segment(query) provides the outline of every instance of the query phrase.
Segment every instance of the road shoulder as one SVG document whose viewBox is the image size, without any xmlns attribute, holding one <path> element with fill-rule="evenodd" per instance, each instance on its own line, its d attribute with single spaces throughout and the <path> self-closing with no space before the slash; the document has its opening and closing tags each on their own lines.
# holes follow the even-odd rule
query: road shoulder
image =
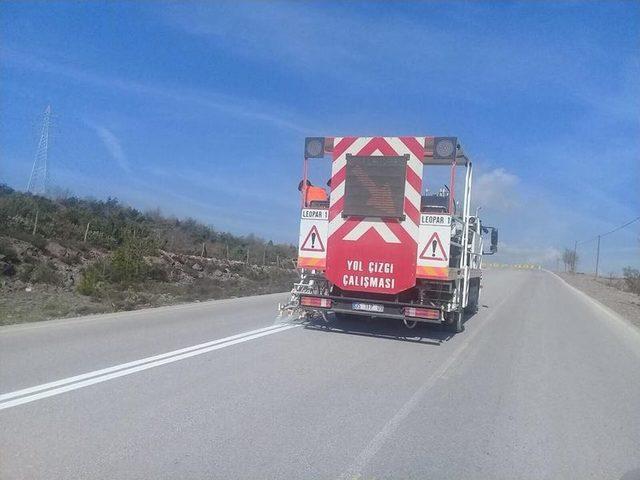
<svg viewBox="0 0 640 480">
<path fill-rule="evenodd" d="M 278 292 L 276 293 L 269 293 L 239 297 L 180 303 L 171 305 L 142 308 L 124 311 L 102 313 L 79 316 L 27 322 L 4 325 L 0 325 L 0 333 L 4 333 L 18 331 L 31 330 L 39 328 L 74 324 L 95 321 L 127 319 L 138 317 L 146 317 L 150 314 L 157 314 L 167 312 L 177 312 L 185 310 L 200 309 L 215 305 L 222 305 L 250 301 L 257 299 L 267 299 L 272 298 L 277 299 L 286 295 L 289 292 Z"/>
<path fill-rule="evenodd" d="M 581 274 L 560 273 L 556 274 L 568 284 L 582 292 L 614 312 L 638 328 L 640 328 L 640 296 L 633 293 L 624 291 L 612 286 L 608 285 L 606 279 L 596 279 L 589 275 Z"/>
</svg>

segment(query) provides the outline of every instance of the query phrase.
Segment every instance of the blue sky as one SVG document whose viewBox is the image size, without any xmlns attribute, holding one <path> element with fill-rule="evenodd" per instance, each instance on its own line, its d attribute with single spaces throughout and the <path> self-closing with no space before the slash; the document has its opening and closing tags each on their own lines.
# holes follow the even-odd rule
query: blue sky
<svg viewBox="0 0 640 480">
<path fill-rule="evenodd" d="M 471 2 L 431 3 L 369 2 L 125 3 L 3 2 L 0 6 L 0 181 L 24 190 L 34 156 L 41 114 L 48 102 L 55 112 L 49 163 L 52 183 L 98 199 L 113 196 L 142 210 L 157 207 L 169 215 L 192 216 L 218 228 L 244 234 L 251 232 L 274 240 L 296 242 L 298 223 L 297 183 L 300 177 L 303 137 L 319 135 L 457 135 L 476 163 L 475 203 L 483 206 L 484 222 L 500 226 L 502 249 L 496 260 L 541 262 L 553 267 L 559 251 L 577 239 L 591 238 L 640 214 L 640 2 Z M 603 240 L 601 271 L 617 271 L 624 265 L 640 263 L 640 222 Z M 584 270 L 593 269 L 593 242 L 580 247 Z"/>
</svg>

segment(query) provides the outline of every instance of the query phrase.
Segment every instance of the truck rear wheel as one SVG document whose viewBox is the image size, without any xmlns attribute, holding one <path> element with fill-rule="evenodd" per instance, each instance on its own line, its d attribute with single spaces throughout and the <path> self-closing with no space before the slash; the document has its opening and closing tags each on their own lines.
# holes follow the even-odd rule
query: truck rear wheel
<svg viewBox="0 0 640 480">
<path fill-rule="evenodd" d="M 469 314 L 473 314 L 477 312 L 479 308 L 480 286 L 480 278 L 472 278 L 469 283 L 469 297 L 467 306 L 465 308 L 465 312 Z"/>
<path fill-rule="evenodd" d="M 464 329 L 464 316 L 463 312 L 450 312 L 447 314 L 446 325 L 447 330 L 453 333 L 461 333 Z"/>
</svg>

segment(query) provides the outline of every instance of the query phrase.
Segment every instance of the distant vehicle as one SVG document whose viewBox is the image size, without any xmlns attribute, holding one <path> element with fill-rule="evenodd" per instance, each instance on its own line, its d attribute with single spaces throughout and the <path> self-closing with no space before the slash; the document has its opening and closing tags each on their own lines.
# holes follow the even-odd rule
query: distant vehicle
<svg viewBox="0 0 640 480">
<path fill-rule="evenodd" d="M 318 315 L 328 321 L 347 314 L 401 319 L 409 329 L 421 322 L 446 325 L 451 331 L 460 332 L 464 327 L 464 313 L 474 313 L 478 307 L 481 287 L 483 255 L 496 253 L 498 238 L 497 228 L 483 226 L 477 215 L 471 215 L 472 164 L 455 137 L 310 137 L 305 140 L 304 177 L 299 186 L 302 194 L 302 204 L 298 256 L 301 280 L 294 285 L 290 303 L 281 308 L 307 315 Z M 307 177 L 309 159 L 320 159 L 327 155 L 332 157 L 330 195 L 323 196 Z M 447 183 L 435 194 L 422 194 L 424 166 L 449 168 Z M 460 202 L 455 197 L 457 167 L 466 167 Z M 483 234 L 490 234 L 489 251 L 483 252 Z"/>
</svg>

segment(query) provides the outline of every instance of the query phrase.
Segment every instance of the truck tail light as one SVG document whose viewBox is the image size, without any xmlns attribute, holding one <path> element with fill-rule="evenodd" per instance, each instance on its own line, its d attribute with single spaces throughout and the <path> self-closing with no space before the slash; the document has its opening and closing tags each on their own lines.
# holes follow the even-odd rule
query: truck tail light
<svg viewBox="0 0 640 480">
<path fill-rule="evenodd" d="M 301 305 L 310 307 L 327 308 L 331 308 L 332 304 L 332 300 L 331 299 L 315 297 L 307 296 L 302 296 L 300 301 Z"/>
<path fill-rule="evenodd" d="M 410 317 L 430 319 L 436 320 L 440 319 L 440 311 L 436 309 L 427 308 L 405 307 L 404 312 L 405 316 Z"/>
</svg>

